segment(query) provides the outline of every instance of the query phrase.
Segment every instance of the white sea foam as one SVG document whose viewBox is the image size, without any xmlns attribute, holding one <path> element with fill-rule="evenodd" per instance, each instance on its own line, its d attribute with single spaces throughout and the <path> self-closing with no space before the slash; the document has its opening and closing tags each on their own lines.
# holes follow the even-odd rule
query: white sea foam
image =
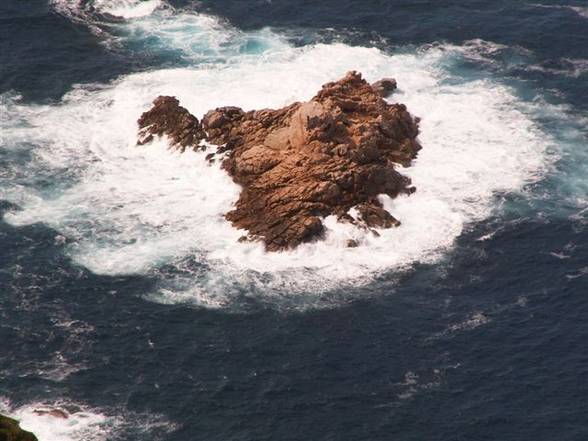
<svg viewBox="0 0 588 441">
<path fill-rule="evenodd" d="M 555 75 L 560 75 L 572 78 L 577 78 L 588 73 L 588 59 L 581 59 L 561 58 L 558 63 L 559 67 L 553 67 L 537 64 L 527 66 L 526 69 L 530 71 L 537 71 Z"/>
<path fill-rule="evenodd" d="M 127 434 L 149 436 L 149 439 L 156 439 L 177 429 L 178 425 L 170 422 L 160 415 L 145 415 L 120 410 L 115 412 L 98 409 L 64 400 L 51 402 L 41 401 L 15 406 L 6 398 L 0 396 L 0 413 L 15 419 L 19 422 L 21 428 L 35 434 L 39 441 L 112 441 L 116 439 L 126 439 Z M 48 412 L 56 410 L 64 413 L 69 417 L 63 418 L 53 416 Z"/>
<path fill-rule="evenodd" d="M 213 17 L 204 14 L 190 13 L 176 13 L 169 9 L 162 9 L 156 14 L 137 19 L 115 27 L 117 38 L 125 43 L 134 50 L 141 50 L 147 41 L 149 50 L 172 51 L 178 54 L 185 60 L 194 64 L 212 63 L 233 64 L 241 63 L 243 59 L 256 58 L 270 52 L 281 50 L 287 50 L 289 46 L 284 39 L 266 28 L 261 30 L 244 33 Z"/>
<path fill-rule="evenodd" d="M 92 16 L 92 3 L 85 0 L 49 0 L 49 6 L 56 12 L 66 17 L 76 23 L 82 23 L 89 27 L 94 32 L 101 35 L 102 31 L 97 25 L 97 21 Z"/>
<path fill-rule="evenodd" d="M 527 107 L 521 106 L 512 90 L 492 80 L 452 81 L 451 66 L 464 52 L 454 46 L 423 49 L 410 54 L 391 56 L 373 48 L 352 47 L 340 44 L 291 47 L 267 30 L 266 37 L 277 42 L 270 51 L 189 68 L 165 70 L 128 75 L 109 85 L 80 87 L 70 92 L 59 106 L 25 106 L 8 99 L 4 110 L 13 116 L 4 138 L 10 150 L 34 144 L 30 173 L 53 174 L 53 180 L 66 171 L 71 180 L 69 187 L 52 192 L 35 190 L 34 185 L 13 185 L 3 190 L 4 196 L 24 209 L 6 215 L 6 220 L 17 226 L 43 221 L 70 239 L 69 254 L 78 263 L 99 274 L 149 274 L 160 279 L 160 290 L 149 297 L 167 302 L 194 301 L 212 307 L 224 306 L 238 295 L 282 296 L 284 292 L 327 290 L 342 283 L 364 283 L 380 272 L 403 269 L 418 261 L 433 262 L 449 249 L 468 223 L 483 219 L 493 211 L 495 193 L 517 191 L 542 173 L 549 138 L 534 125 Z M 239 189 L 218 166 L 207 166 L 201 153 L 171 154 L 162 139 L 147 147 L 135 147 L 137 118 L 157 94 L 174 95 L 197 116 L 216 106 L 235 105 L 248 109 L 282 106 L 291 102 L 311 98 L 323 83 L 338 78 L 351 69 L 360 70 L 370 80 L 394 75 L 401 88 L 393 98 L 405 103 L 414 114 L 422 117 L 421 140 L 424 148 L 412 167 L 402 171 L 411 177 L 418 189 L 417 194 L 383 202 L 404 223 L 400 228 L 382 231 L 379 239 L 327 218 L 327 240 L 299 247 L 295 252 L 266 254 L 259 244 L 239 244 L 236 239 L 243 233 L 232 228 L 223 218 L 238 196 Z M 227 38 L 219 22 L 185 13 L 176 20 L 200 20 L 212 42 Z M 165 40 L 168 45 L 189 49 L 182 37 L 191 38 L 182 28 Z M 231 31 L 231 42 L 247 41 L 250 35 Z M 362 245 L 352 249 L 344 247 L 350 237 Z"/>
<path fill-rule="evenodd" d="M 569 10 L 574 12 L 580 16 L 588 19 L 588 7 L 579 6 L 573 5 L 556 5 L 534 4 L 529 5 L 532 6 L 542 8 L 556 9 Z"/>
<path fill-rule="evenodd" d="M 94 7 L 102 13 L 106 13 L 116 17 L 119 17 L 129 19 L 147 16 L 153 13 L 158 8 L 162 7 L 165 3 L 161 0 L 94 0 Z"/>
<path fill-rule="evenodd" d="M 403 381 L 395 385 L 401 390 L 397 395 L 400 400 L 406 400 L 414 398 L 418 394 L 427 392 L 437 388 L 443 383 L 445 374 L 448 369 L 455 369 L 459 368 L 459 364 L 453 366 L 449 366 L 442 369 L 434 369 L 430 372 L 426 372 L 426 378 L 422 378 L 418 373 L 411 371 L 405 373 Z"/>
<path fill-rule="evenodd" d="M 582 17 L 587 18 L 588 18 L 588 7 L 572 6 L 568 6 L 568 7 Z"/>
<path fill-rule="evenodd" d="M 111 439 L 112 428 L 116 425 L 116 421 L 104 415 L 92 410 L 74 406 L 77 410 L 70 413 L 68 419 L 58 418 L 46 414 L 42 415 L 34 411 L 65 408 L 62 402 L 48 407 L 45 403 L 31 403 L 14 409 L 6 399 L 0 399 L 0 410 L 5 414 L 19 421 L 21 428 L 34 433 L 40 441 L 106 441 Z M 67 408 L 72 408 L 72 404 L 66 404 Z"/>
<path fill-rule="evenodd" d="M 161 0 L 50 0 L 49 3 L 53 9 L 60 13 L 78 21 L 89 20 L 92 13 L 107 14 L 116 17 L 127 19 L 142 17 L 152 14 L 156 9 L 169 6 L 165 1 Z"/>
<path fill-rule="evenodd" d="M 162 0 L 141 1 L 137 0 L 51 0 L 52 8 L 71 20 L 85 25 L 97 35 L 106 46 L 118 48 L 122 45 L 126 50 L 152 53 L 171 54 L 175 60 L 178 56 L 193 64 L 215 63 L 239 63 L 244 58 L 256 57 L 268 51 L 284 49 L 288 47 L 286 40 L 267 29 L 245 33 L 241 32 L 215 17 L 189 11 L 178 12 L 166 2 Z M 114 21 L 107 18 L 105 14 L 123 19 L 122 21 Z"/>
</svg>

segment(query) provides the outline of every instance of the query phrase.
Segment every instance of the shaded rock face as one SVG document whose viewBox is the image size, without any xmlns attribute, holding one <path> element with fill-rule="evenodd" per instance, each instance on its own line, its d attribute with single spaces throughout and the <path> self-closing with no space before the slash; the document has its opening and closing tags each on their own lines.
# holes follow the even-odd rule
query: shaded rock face
<svg viewBox="0 0 588 441">
<path fill-rule="evenodd" d="M 160 96 L 154 101 L 154 105 L 152 109 L 142 115 L 138 122 L 140 128 L 138 144 L 143 145 L 153 140 L 154 136 L 161 136 L 165 135 L 169 137 L 171 145 L 183 151 L 188 147 L 193 147 L 198 145 L 206 136 L 202 129 L 200 122 L 184 108 L 179 105 L 179 101 L 173 97 Z"/>
<path fill-rule="evenodd" d="M 204 117 L 201 124 L 171 97 L 158 97 L 152 109 L 140 118 L 140 144 L 148 142 L 153 135 L 168 135 L 171 145 L 183 150 L 187 147 L 200 148 L 202 140 L 217 146 L 217 153 L 225 153 L 222 166 L 242 189 L 239 200 L 226 217 L 235 226 L 249 231 L 248 240 L 262 239 L 269 251 L 288 249 L 320 237 L 324 231 L 323 218 L 334 214 L 341 222 L 351 222 L 363 228 L 390 228 L 400 224 L 380 203 L 376 196 L 383 194 L 393 197 L 414 192 L 410 179 L 396 171 L 397 163 L 408 167 L 421 147 L 417 140 L 418 120 L 412 117 L 403 104 L 389 104 L 381 98 L 396 87 L 395 81 L 388 79 L 371 86 L 357 72 L 350 72 L 341 80 L 326 84 L 312 100 L 302 103 L 297 102 L 278 110 L 267 109 L 246 112 L 236 107 L 225 107 L 210 111 Z M 358 215 L 355 219 L 347 214 L 351 208 L 356 208 Z"/>
<path fill-rule="evenodd" d="M 0 441 L 37 441 L 37 439 L 32 433 L 22 430 L 16 420 L 0 415 Z"/>
<path fill-rule="evenodd" d="M 395 79 L 391 78 L 385 78 L 376 82 L 372 86 L 376 92 L 382 97 L 386 97 L 393 93 L 397 88 L 397 83 Z"/>
</svg>

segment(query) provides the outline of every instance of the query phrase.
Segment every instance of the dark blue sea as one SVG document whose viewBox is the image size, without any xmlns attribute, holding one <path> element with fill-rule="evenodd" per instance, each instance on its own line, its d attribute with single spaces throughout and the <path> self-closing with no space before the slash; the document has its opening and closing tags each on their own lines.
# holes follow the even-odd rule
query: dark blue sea
<svg viewBox="0 0 588 441">
<path fill-rule="evenodd" d="M 44 441 L 588 441 L 588 2 L 584 0 L 27 0 L 0 1 L 0 413 L 12 415 Z M 240 191 L 218 166 L 208 166 L 201 153 L 172 153 L 161 139 L 146 147 L 136 147 L 136 120 L 157 95 L 175 95 L 195 116 L 222 105 L 238 105 L 245 109 L 274 108 L 312 97 L 322 84 L 338 79 L 350 70 L 360 71 L 368 81 L 394 76 L 400 87 L 392 97 L 422 119 L 419 158 L 406 171 L 418 189 L 416 195 L 385 201 L 403 226 L 374 237 L 328 219 L 326 240 L 283 253 L 266 254 L 259 244 L 238 244 L 239 235 L 223 218 Z M 42 412 L 60 408 L 70 416 L 65 420 Z M 348 239 L 357 240 L 359 248 L 345 248 Z"/>
</svg>

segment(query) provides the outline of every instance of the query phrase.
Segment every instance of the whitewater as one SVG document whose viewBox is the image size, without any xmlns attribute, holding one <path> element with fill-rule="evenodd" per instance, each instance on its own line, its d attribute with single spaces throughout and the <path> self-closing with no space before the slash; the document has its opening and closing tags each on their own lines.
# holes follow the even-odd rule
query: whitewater
<svg viewBox="0 0 588 441">
<path fill-rule="evenodd" d="M 22 429 L 33 432 L 40 441 L 109 441 L 115 434 L 128 433 L 135 435 L 161 436 L 178 429 L 178 425 L 167 421 L 160 415 L 141 415 L 119 409 L 96 409 L 84 404 L 81 405 L 70 400 L 60 400 L 49 402 L 33 402 L 18 406 L 13 405 L 8 399 L 0 396 L 0 412 L 18 420 Z M 68 419 L 61 419 L 42 412 L 47 412 L 58 409 L 67 413 Z"/>
</svg>

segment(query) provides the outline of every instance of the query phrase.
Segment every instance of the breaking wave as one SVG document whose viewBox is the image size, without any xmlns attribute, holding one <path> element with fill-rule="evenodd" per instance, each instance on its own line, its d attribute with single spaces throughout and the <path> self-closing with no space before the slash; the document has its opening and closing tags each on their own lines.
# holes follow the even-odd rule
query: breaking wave
<svg viewBox="0 0 588 441">
<path fill-rule="evenodd" d="M 588 18 L 588 7 L 579 6 L 571 5 L 555 5 L 535 4 L 531 4 L 531 6 L 542 8 L 557 9 L 573 11 L 575 13 L 579 16 L 584 18 Z"/>
<path fill-rule="evenodd" d="M 98 22 L 100 15 L 113 18 L 130 19 L 151 15 L 157 8 L 169 8 L 168 4 L 162 0 L 60 0 L 50 0 L 50 4 L 55 11 L 68 17 L 79 21 L 90 20 Z"/>
</svg>

